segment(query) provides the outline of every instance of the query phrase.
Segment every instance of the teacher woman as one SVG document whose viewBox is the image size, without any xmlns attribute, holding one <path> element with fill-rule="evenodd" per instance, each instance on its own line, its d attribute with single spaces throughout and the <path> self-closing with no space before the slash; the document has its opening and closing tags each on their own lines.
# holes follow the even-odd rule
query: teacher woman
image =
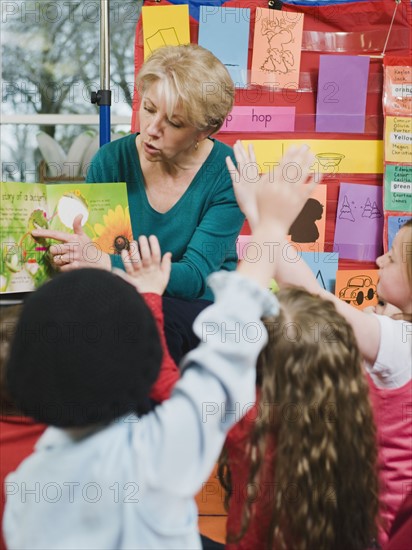
<svg viewBox="0 0 412 550">
<path fill-rule="evenodd" d="M 214 299 L 206 281 L 209 274 L 218 270 L 234 270 L 237 263 L 235 243 L 244 219 L 237 205 L 225 159 L 228 155 L 233 158 L 232 148 L 210 137 L 219 130 L 233 105 L 234 85 L 225 66 L 209 51 L 196 44 L 160 47 L 143 64 L 137 78 L 137 87 L 141 101 L 139 113 L 140 133 L 132 134 L 103 146 L 93 158 L 86 177 L 86 182 L 127 182 L 133 238 L 153 234 L 158 237 L 162 252 L 172 251 L 172 267 L 170 279 L 163 301 L 166 336 L 172 356 L 178 362 L 183 355 L 197 343 L 191 329 L 193 318 Z M 73 235 L 43 229 L 34 231 L 32 235 L 56 239 L 61 242 L 49 248 L 55 264 L 61 271 L 92 266 L 83 251 L 84 246 L 90 247 L 90 239 L 82 232 L 80 219 L 75 219 Z M 117 235 L 113 247 L 113 254 L 102 253 L 93 265 L 105 269 L 121 266 L 120 249 L 129 245 L 130 235 Z"/>
</svg>

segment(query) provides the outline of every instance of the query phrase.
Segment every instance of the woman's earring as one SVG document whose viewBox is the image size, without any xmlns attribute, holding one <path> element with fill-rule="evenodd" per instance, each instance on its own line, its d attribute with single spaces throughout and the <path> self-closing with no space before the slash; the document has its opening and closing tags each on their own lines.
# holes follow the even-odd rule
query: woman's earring
<svg viewBox="0 0 412 550">
<path fill-rule="evenodd" d="M 198 140 L 197 142 L 196 140 L 194 147 L 195 150 L 198 150 L 199 144 Z"/>
</svg>

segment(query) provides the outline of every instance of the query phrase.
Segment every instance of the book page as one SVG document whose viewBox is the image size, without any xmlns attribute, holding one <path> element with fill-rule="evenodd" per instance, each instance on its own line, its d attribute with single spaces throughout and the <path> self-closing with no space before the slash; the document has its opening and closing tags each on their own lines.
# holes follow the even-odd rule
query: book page
<svg viewBox="0 0 412 550">
<path fill-rule="evenodd" d="M 1 198 L 0 205 L 0 240 L 1 252 L 0 275 L 0 292 L 21 292 L 33 290 L 46 278 L 46 267 L 42 261 L 46 250 L 46 244 L 44 240 L 35 241 L 30 232 L 36 227 L 47 227 L 47 208 L 45 184 L 32 184 L 12 182 L 0 182 L 0 189 Z"/>
<path fill-rule="evenodd" d="M 81 183 L 43 184 L 2 182 L 0 191 L 1 195 L 0 212 L 1 221 L 0 232 L 1 259 L 0 268 L 0 293 L 24 292 L 35 290 L 56 272 L 47 252 L 50 244 L 56 242 L 49 239 L 31 237 L 31 231 L 36 228 L 51 229 L 73 234 L 73 222 L 77 215 L 82 214 L 83 231 L 91 238 L 91 242 L 82 252 L 87 260 L 92 263 L 104 252 L 111 254 L 120 254 L 121 249 L 127 247 L 133 239 L 128 204 L 126 183 L 113 183 L 87 184 Z M 73 242 L 73 249 L 79 244 Z"/>
</svg>

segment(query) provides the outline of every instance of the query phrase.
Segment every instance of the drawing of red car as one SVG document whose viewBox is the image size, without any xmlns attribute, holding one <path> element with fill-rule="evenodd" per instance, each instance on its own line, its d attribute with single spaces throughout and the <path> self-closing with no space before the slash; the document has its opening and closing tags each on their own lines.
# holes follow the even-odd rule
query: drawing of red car
<svg viewBox="0 0 412 550">
<path fill-rule="evenodd" d="M 353 302 L 360 306 L 365 300 L 372 300 L 376 293 L 376 286 L 370 277 L 365 275 L 359 275 L 349 278 L 347 286 L 339 291 L 339 298 L 349 303 Z"/>
</svg>

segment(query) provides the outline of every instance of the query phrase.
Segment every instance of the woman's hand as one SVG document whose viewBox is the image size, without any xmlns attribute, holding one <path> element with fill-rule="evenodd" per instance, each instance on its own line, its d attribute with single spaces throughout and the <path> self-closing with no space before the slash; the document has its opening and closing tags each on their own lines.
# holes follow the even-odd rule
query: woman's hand
<svg viewBox="0 0 412 550">
<path fill-rule="evenodd" d="M 131 246 L 129 251 L 123 250 L 121 254 L 126 273 L 118 269 L 113 271 L 131 284 L 141 293 L 154 293 L 162 295 L 169 281 L 171 269 L 171 253 L 167 252 L 162 257 L 159 243 L 156 236 L 152 235 L 148 238 L 144 236 L 139 237 L 138 242 L 132 241 Z"/>
<path fill-rule="evenodd" d="M 314 156 L 306 146 L 298 148 L 293 145 L 283 157 L 277 167 L 267 173 L 260 176 L 253 149 L 250 143 L 248 154 L 239 140 L 234 147 L 235 156 L 238 164 L 237 170 L 229 156 L 226 161 L 232 180 L 236 197 L 240 208 L 247 218 L 253 231 L 259 223 L 280 223 L 285 235 L 301 210 L 317 184 L 314 172 L 309 169 L 315 162 Z"/>
<path fill-rule="evenodd" d="M 42 229 L 36 229 L 32 231 L 32 236 L 61 241 L 61 244 L 54 244 L 50 246 L 49 253 L 52 257 L 53 262 L 58 269 L 63 272 L 85 267 L 111 270 L 111 264 L 109 254 L 102 252 L 100 248 L 83 232 L 81 221 L 83 216 L 80 214 L 73 220 L 73 228 L 74 234 L 57 231 Z"/>
</svg>

